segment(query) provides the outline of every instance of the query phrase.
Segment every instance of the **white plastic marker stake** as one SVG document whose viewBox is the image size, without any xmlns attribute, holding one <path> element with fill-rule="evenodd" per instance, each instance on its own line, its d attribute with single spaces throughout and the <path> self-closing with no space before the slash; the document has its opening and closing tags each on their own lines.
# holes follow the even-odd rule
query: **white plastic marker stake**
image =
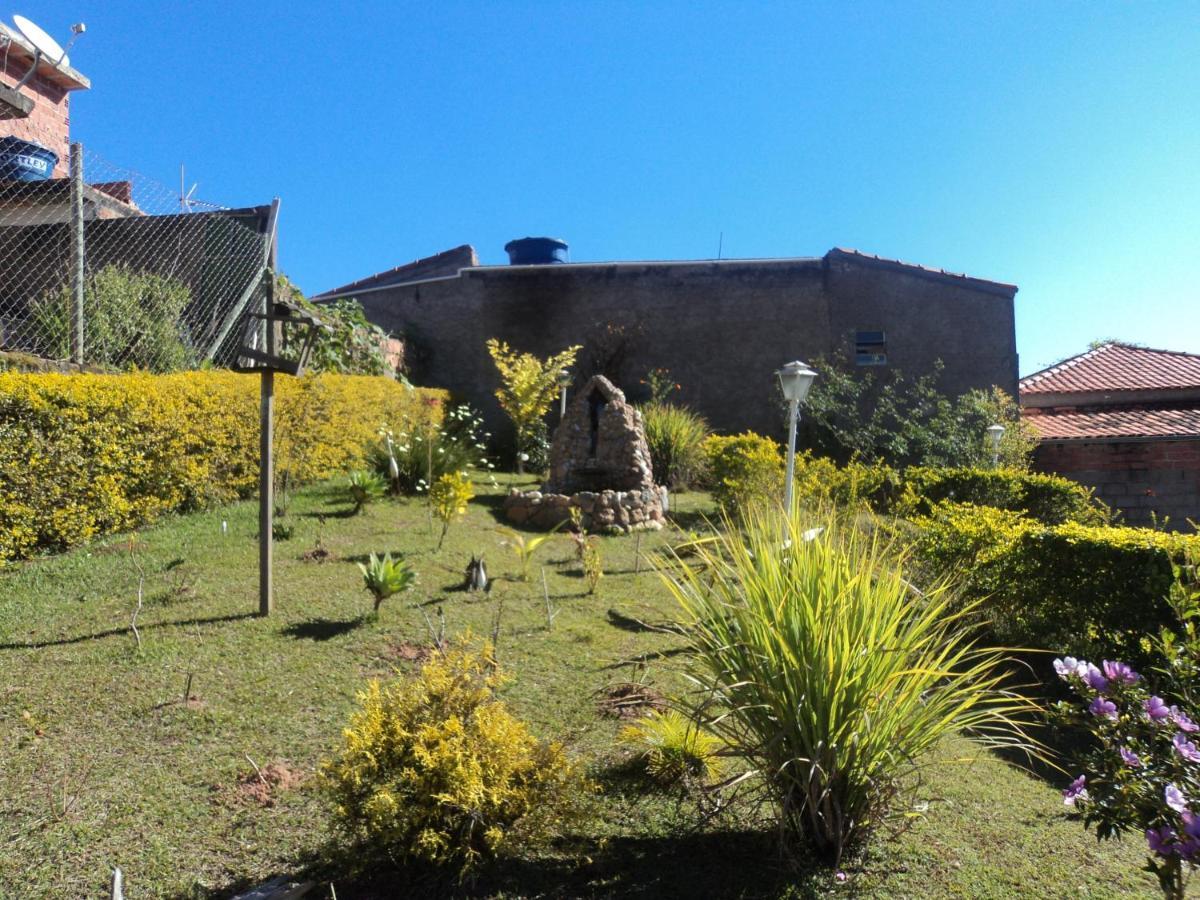
<svg viewBox="0 0 1200 900">
<path fill-rule="evenodd" d="M 223 520 L 221 524 L 221 531 L 223 536 L 227 534 L 227 521 Z"/>
</svg>

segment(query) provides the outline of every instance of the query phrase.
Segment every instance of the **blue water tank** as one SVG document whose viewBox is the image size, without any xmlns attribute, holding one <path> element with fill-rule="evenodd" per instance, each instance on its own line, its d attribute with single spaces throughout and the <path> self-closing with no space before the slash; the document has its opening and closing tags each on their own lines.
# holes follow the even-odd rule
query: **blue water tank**
<svg viewBox="0 0 1200 900">
<path fill-rule="evenodd" d="M 58 161 L 58 154 L 36 143 L 25 141 L 15 137 L 0 138 L 0 180 L 26 182 L 34 182 L 49 179 Z"/>
<path fill-rule="evenodd" d="M 510 265 L 527 265 L 560 264 L 568 261 L 568 244 L 561 239 L 546 237 L 526 237 L 508 242 L 504 248 L 509 257 Z"/>
</svg>

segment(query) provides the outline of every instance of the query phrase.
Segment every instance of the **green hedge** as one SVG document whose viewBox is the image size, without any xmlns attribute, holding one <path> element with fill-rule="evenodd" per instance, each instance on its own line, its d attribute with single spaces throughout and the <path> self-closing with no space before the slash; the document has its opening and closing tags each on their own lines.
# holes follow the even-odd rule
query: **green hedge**
<svg viewBox="0 0 1200 900">
<path fill-rule="evenodd" d="M 1088 525 L 1107 525 L 1111 517 L 1108 509 L 1094 497 L 1091 490 L 1075 482 L 1058 476 L 1003 469 L 960 468 L 954 469 L 918 467 L 905 470 L 902 479 L 902 490 L 891 511 L 903 516 L 928 515 L 934 505 L 944 501 L 970 504 L 1017 512 L 1046 525 L 1055 525 L 1072 522 Z"/>
<path fill-rule="evenodd" d="M 170 511 L 189 510 L 253 494 L 257 486 L 259 379 L 224 371 L 201 371 L 163 375 L 136 373 L 117 375 L 0 372 L 0 564 L 46 550 L 62 550 L 100 534 L 131 529 Z M 443 392 L 414 390 L 384 377 L 328 376 L 277 379 L 276 466 L 296 482 L 324 478 L 364 463 L 366 450 L 384 423 L 399 428 L 422 416 L 440 418 Z"/>
<path fill-rule="evenodd" d="M 1175 566 L 1200 557 L 1200 537 L 1136 528 L 1085 525 L 1071 522 L 1049 526 L 1011 511 L 944 501 L 933 506 L 929 515 L 913 520 L 918 529 L 917 558 L 930 576 L 952 576 L 961 586 L 966 599 L 983 601 L 983 607 L 1000 639 L 1010 644 L 1082 655 L 1136 659 L 1141 653 L 1141 638 L 1169 621 L 1167 601 Z"/>
</svg>

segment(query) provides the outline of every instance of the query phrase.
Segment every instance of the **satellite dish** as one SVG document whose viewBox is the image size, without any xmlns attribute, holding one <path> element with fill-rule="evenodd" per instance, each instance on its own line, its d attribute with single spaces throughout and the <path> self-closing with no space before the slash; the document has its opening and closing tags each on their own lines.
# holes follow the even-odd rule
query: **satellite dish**
<svg viewBox="0 0 1200 900">
<path fill-rule="evenodd" d="M 69 62 L 66 52 L 58 42 L 37 25 L 22 15 L 13 15 L 13 21 L 20 33 L 45 57 L 56 64 L 67 66 Z"/>
</svg>

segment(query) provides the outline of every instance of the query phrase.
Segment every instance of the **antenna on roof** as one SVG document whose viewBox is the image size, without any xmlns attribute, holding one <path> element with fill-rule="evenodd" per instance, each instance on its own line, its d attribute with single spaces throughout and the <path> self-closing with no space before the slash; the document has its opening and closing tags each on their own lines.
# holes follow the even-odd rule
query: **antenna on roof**
<svg viewBox="0 0 1200 900">
<path fill-rule="evenodd" d="M 722 257 L 723 245 L 723 230 L 719 236 L 719 241 L 717 258 L 719 261 Z"/>
<path fill-rule="evenodd" d="M 180 189 L 179 200 L 181 213 L 189 213 L 198 210 L 219 210 L 227 208 L 217 204 L 192 198 L 198 187 L 198 183 L 193 183 L 190 189 L 185 189 L 185 173 L 184 164 L 180 165 Z"/>
</svg>

